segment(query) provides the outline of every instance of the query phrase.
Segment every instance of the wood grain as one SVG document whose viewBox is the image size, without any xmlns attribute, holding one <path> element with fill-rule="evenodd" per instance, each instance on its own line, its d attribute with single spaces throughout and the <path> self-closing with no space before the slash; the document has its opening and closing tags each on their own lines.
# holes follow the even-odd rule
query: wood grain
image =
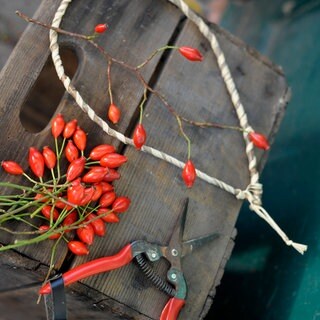
<svg viewBox="0 0 320 320">
<path fill-rule="evenodd" d="M 183 266 L 189 288 L 187 303 L 181 314 L 181 319 L 196 319 L 200 317 L 209 292 L 220 279 L 218 275 L 219 267 L 227 248 L 241 204 L 232 196 L 202 181 L 198 180 L 192 190 L 186 190 L 180 178 L 181 170 L 147 155 L 139 153 L 129 146 L 125 152 L 130 160 L 121 170 L 123 178 L 116 186 L 120 193 L 129 196 L 133 201 L 131 209 L 123 218 L 123 223 L 110 231 L 108 242 L 97 240 L 94 254 L 103 252 L 113 254 L 129 241 L 142 238 L 159 243 L 166 244 L 172 231 L 172 227 L 181 208 L 182 199 L 186 196 L 191 198 L 186 233 L 186 239 L 214 232 L 220 233 L 220 240 L 184 259 Z M 156 85 L 168 98 L 179 112 L 185 116 L 202 121 L 216 121 L 237 126 L 237 120 L 212 54 L 206 42 L 191 23 L 186 23 L 177 41 L 177 45 L 186 44 L 201 48 L 206 52 L 204 64 L 190 64 L 175 53 L 171 55 Z M 251 123 L 255 129 L 270 136 L 278 117 L 283 111 L 287 88 L 284 77 L 280 75 L 278 70 L 268 67 L 247 51 L 232 42 L 226 40 L 226 34 L 218 32 L 218 36 L 226 55 Z M 238 132 L 225 130 L 193 128 L 185 125 L 185 129 L 192 141 L 192 153 L 196 167 L 237 187 L 245 188 L 249 181 L 247 165 L 242 138 Z M 85 280 L 85 283 L 145 314 L 154 319 L 158 318 L 167 298 L 147 282 L 141 281 L 141 276 L 134 265 L 126 268 Z M 181 161 L 185 160 L 187 151 L 185 141 L 179 136 L 175 120 L 156 98 L 151 98 L 145 110 L 144 124 L 148 133 L 148 144 L 177 157 Z M 164 276 L 168 267 L 167 263 L 161 262 L 155 269 Z M 260 159 L 263 153 L 258 153 Z M 84 260 L 79 259 L 77 264 Z"/>
<path fill-rule="evenodd" d="M 108 226 L 107 237 L 96 239 L 88 257 L 75 259 L 73 266 L 98 257 L 114 254 L 130 241 L 143 239 L 165 245 L 171 236 L 173 226 L 181 209 L 183 199 L 188 195 L 190 202 L 184 240 L 216 232 L 220 235 L 218 240 L 184 258 L 183 268 L 189 288 L 187 302 L 179 319 L 202 319 L 211 304 L 215 288 L 220 281 L 226 260 L 231 251 L 234 226 L 242 203 L 229 194 L 198 179 L 192 189 L 187 190 L 182 182 L 180 169 L 129 147 L 124 146 L 107 136 L 84 115 L 70 97 L 65 95 L 56 109 L 68 119 L 76 117 L 81 125 L 88 133 L 88 149 L 101 142 L 111 143 L 128 156 L 129 162 L 119 170 L 123 178 L 114 184 L 118 195 L 127 195 L 133 200 L 128 212 L 121 215 L 121 224 Z M 204 63 L 190 63 L 174 51 L 162 60 L 159 55 L 144 69 L 144 75 L 168 100 L 181 115 L 199 121 L 215 121 L 230 125 L 237 125 L 238 121 L 208 43 L 199 33 L 194 25 L 188 21 L 181 23 L 181 14 L 176 8 L 165 1 L 146 0 L 140 1 L 115 0 L 106 2 L 95 0 L 89 3 L 82 1 L 73 2 L 67 12 L 62 27 L 70 31 L 89 34 L 95 24 L 106 21 L 111 28 L 98 40 L 111 54 L 133 65 L 138 64 L 155 49 L 166 44 L 170 41 L 177 45 L 187 45 L 200 48 L 205 57 Z M 47 59 L 48 53 L 47 31 L 35 26 L 29 26 L 0 76 L 0 91 L 2 98 L 0 102 L 1 130 L 6 133 L 1 141 L 0 154 L 3 159 L 14 159 L 27 167 L 26 156 L 28 147 L 32 145 L 41 146 L 46 145 L 50 135 L 49 125 L 37 135 L 26 132 L 20 124 L 19 111 Z M 287 86 L 283 75 L 279 69 L 227 33 L 217 27 L 213 27 L 224 51 L 252 127 L 272 139 L 280 122 L 288 96 Z M 121 269 L 89 278 L 71 288 L 78 292 L 75 299 L 81 300 L 83 295 L 94 301 L 102 301 L 106 309 L 115 311 L 115 317 L 142 319 L 157 319 L 168 298 L 156 289 L 144 277 L 136 265 L 132 264 Z M 249 180 L 243 140 L 239 132 L 229 130 L 196 128 L 185 124 L 184 129 L 192 141 L 192 157 L 197 168 L 236 187 L 245 188 Z M 82 41 L 61 36 L 61 45 L 73 49 L 78 58 L 79 65 L 72 81 L 83 97 L 101 117 L 105 117 L 108 101 L 106 75 L 106 62 L 92 47 Z M 156 97 L 151 96 L 145 108 L 143 121 L 148 134 L 147 144 L 185 161 L 187 156 L 186 142 L 179 134 L 176 120 Z M 131 72 L 114 65 L 112 69 L 113 90 L 115 101 L 122 109 L 122 121 L 116 128 L 121 132 L 130 135 L 137 121 L 138 110 L 144 89 Z M 19 252 L 44 264 L 48 263 L 51 248 L 47 242 L 28 248 L 20 248 Z M 35 16 L 49 22 L 57 5 L 56 1 L 45 0 Z M 155 270 L 165 278 L 169 265 L 165 260 L 154 264 Z M 66 254 L 65 245 L 59 248 L 57 268 L 62 265 Z M 3 243 L 12 242 L 14 238 L 1 234 L 0 239 Z M 110 316 L 109 311 L 100 310 L 99 316 L 89 315 L 94 318 Z M 266 158 L 266 153 L 257 152 L 261 167 Z M 82 312 L 74 310 L 72 316 L 78 316 Z"/>
<path fill-rule="evenodd" d="M 43 297 L 38 305 L 36 302 L 38 298 L 37 292 L 40 286 L 37 282 L 41 282 L 47 271 L 46 267 L 40 263 L 14 252 L 5 252 L 0 255 L 0 267 L 1 271 L 0 286 L 0 300 L 1 320 L 8 320 L 24 318 L 26 314 L 34 320 L 42 320 L 47 319 L 45 309 L 44 301 Z M 108 297 L 80 284 L 76 284 L 73 288 L 77 291 L 67 290 L 66 293 L 68 319 L 73 320 L 78 319 L 83 320 L 90 319 L 100 319 L 102 314 L 104 319 L 116 320 L 125 319 L 133 319 L 140 315 L 135 310 L 130 310 L 127 306 L 116 304 Z M 34 286 L 19 288 L 22 286 L 26 286 L 34 284 Z M 144 320 L 149 320 L 149 318 L 140 318 Z M 106 304 L 107 300 L 108 306 Z"/>
<path fill-rule="evenodd" d="M 126 1 L 103 2 L 96 1 L 89 6 L 71 5 L 66 17 L 66 22 L 62 27 L 70 31 L 75 31 L 85 34 L 90 34 L 94 25 L 99 21 L 106 21 L 113 26 L 106 36 L 98 40 L 114 55 L 121 60 L 126 55 L 125 62 L 135 65 L 146 59 L 142 56 L 141 47 L 145 48 L 143 54 L 147 55 L 158 47 L 159 43 L 167 44 L 180 18 L 180 13 L 172 7 L 166 11 L 160 9 L 164 3 L 147 0 L 144 7 L 137 1 L 131 1 L 129 5 Z M 22 37 L 10 59 L 1 74 L 0 86 L 3 98 L 0 103 L 0 114 L 2 115 L 1 130 L 6 133 L 0 148 L 1 159 L 14 159 L 27 168 L 27 155 L 29 146 L 41 147 L 48 144 L 53 147 L 49 124 L 39 133 L 26 132 L 20 122 L 19 115 L 21 106 L 26 98 L 48 57 L 48 30 L 30 24 L 26 33 L 26 37 Z M 79 61 L 79 67 L 73 78 L 73 83 L 79 90 L 86 101 L 92 106 L 99 116 L 106 118 L 107 108 L 109 101 L 107 94 L 106 69 L 106 62 L 99 52 L 83 41 L 76 41 L 70 38 L 61 37 L 62 46 L 68 47 L 75 51 Z M 127 132 L 132 118 L 136 117 L 137 109 L 143 93 L 143 89 L 139 82 L 135 80 L 132 73 L 115 66 L 112 71 L 113 85 L 113 93 L 117 104 L 121 107 L 123 120 L 117 129 L 122 132 Z M 57 112 L 62 112 L 67 120 L 76 117 L 83 128 L 88 134 L 88 149 L 102 142 L 112 143 L 119 148 L 119 142 L 105 136 L 102 130 L 91 123 L 85 114 L 78 108 L 70 97 L 65 95 L 57 108 Z M 40 261 L 48 262 L 50 255 L 50 245 L 41 243 L 32 248 L 21 248 L 20 250 L 31 257 Z M 50 23 L 56 7 L 52 1 L 44 1 L 39 9 L 40 14 L 36 15 L 41 21 Z M 144 75 L 147 81 L 152 75 L 160 56 L 158 56 L 144 69 Z M 167 29 L 153 37 L 154 42 L 148 40 L 150 36 L 149 25 L 156 29 L 163 29 L 165 25 Z M 66 253 L 65 246 L 60 246 L 56 267 L 60 267 Z M 14 238 L 5 234 L 0 234 L 0 240 L 4 243 L 11 243 Z M 83 19 L 90 16 L 90 20 L 83 24 L 79 24 L 79 19 Z M 119 24 L 119 20 L 123 15 L 126 25 Z M 7 175 L 1 174 L 2 178 L 8 179 Z M 41 11 L 46 11 L 46 15 L 42 16 Z M 29 44 L 37 42 L 37 46 Z M 17 177 L 12 180 L 17 181 Z M 125 50 L 121 48 L 130 48 Z"/>
</svg>

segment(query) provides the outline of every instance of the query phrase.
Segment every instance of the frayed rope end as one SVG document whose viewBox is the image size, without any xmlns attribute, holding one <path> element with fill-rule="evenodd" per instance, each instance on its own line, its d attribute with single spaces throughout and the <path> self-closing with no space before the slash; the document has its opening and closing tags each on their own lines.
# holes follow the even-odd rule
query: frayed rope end
<svg viewBox="0 0 320 320">
<path fill-rule="evenodd" d="M 286 243 L 288 246 L 291 246 L 296 250 L 302 255 L 307 251 L 308 247 L 307 245 L 302 244 L 291 241 L 293 240 L 290 240 L 286 241 Z"/>
<path fill-rule="evenodd" d="M 268 213 L 261 205 L 260 197 L 261 193 L 254 192 L 259 190 L 260 185 L 258 184 L 253 186 L 249 185 L 247 189 L 243 191 L 238 189 L 236 195 L 237 199 L 247 199 L 250 204 L 249 208 L 253 211 L 260 217 L 268 223 L 278 234 L 287 245 L 291 246 L 301 254 L 303 255 L 306 250 L 307 250 L 308 246 L 306 245 L 297 243 L 290 240 L 284 232 L 273 219 Z"/>
</svg>

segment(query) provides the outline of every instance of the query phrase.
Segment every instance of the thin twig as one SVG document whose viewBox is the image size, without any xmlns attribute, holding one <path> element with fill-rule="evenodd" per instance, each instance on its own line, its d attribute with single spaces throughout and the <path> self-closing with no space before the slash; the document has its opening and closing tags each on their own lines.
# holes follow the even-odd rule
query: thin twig
<svg viewBox="0 0 320 320">
<path fill-rule="evenodd" d="M 108 83 L 108 91 L 110 100 L 110 104 L 113 104 L 113 98 L 112 91 L 111 87 L 112 89 L 111 76 L 111 67 L 112 61 L 110 58 L 108 61 L 107 75 Z"/>
<path fill-rule="evenodd" d="M 19 11 L 16 11 L 16 14 L 21 18 L 28 22 L 33 23 L 45 28 L 56 31 L 58 33 L 70 36 L 76 38 L 81 39 L 86 41 L 96 48 L 106 59 L 108 62 L 108 67 L 110 62 L 115 63 L 136 74 L 137 79 L 141 82 L 144 87 L 158 98 L 173 116 L 178 117 L 183 121 L 191 125 L 200 127 L 204 128 L 208 127 L 223 129 L 228 129 L 240 131 L 243 131 L 243 129 L 239 127 L 235 126 L 231 126 L 214 122 L 205 122 L 195 121 L 179 115 L 176 111 L 163 95 L 158 91 L 152 88 L 147 82 L 139 71 L 143 67 L 159 52 L 165 49 L 177 48 L 173 46 L 166 46 L 155 51 L 143 62 L 137 66 L 132 66 L 121 60 L 119 60 L 113 57 L 107 52 L 105 51 L 103 47 L 98 44 L 93 40 L 95 38 L 91 35 L 84 35 L 64 30 L 60 28 L 57 28 L 47 24 L 31 18 L 24 14 Z"/>
</svg>

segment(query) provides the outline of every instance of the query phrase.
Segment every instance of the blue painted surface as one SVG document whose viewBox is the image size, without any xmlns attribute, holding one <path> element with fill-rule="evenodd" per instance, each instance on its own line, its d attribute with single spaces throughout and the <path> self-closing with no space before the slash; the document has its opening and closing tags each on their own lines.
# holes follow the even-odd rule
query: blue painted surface
<svg viewBox="0 0 320 320">
<path fill-rule="evenodd" d="M 316 320 L 320 319 L 320 206 L 319 202 L 320 158 L 320 1 L 261 1 L 250 1 L 247 5 L 240 6 L 234 4 L 230 6 L 223 22 L 222 26 L 268 57 L 277 64 L 282 66 L 292 92 L 292 98 L 270 154 L 261 180 L 264 185 L 263 203 L 266 209 L 293 240 L 310 245 L 307 253 L 302 257 L 292 249 L 285 246 L 275 233 L 259 218 L 244 207 L 237 223 L 238 235 L 235 248 L 221 285 L 218 289 L 215 302 L 207 319 L 290 320 L 298 320 L 305 319 Z"/>
</svg>

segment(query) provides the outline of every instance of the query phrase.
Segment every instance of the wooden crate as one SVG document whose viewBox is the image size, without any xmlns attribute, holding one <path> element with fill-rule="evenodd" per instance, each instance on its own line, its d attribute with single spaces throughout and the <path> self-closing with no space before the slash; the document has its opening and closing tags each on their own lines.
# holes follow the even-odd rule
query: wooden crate
<svg viewBox="0 0 320 320">
<path fill-rule="evenodd" d="M 166 244 L 171 234 L 173 225 L 180 211 L 183 197 L 191 198 L 184 237 L 188 239 L 216 231 L 221 234 L 220 239 L 183 259 L 183 267 L 188 285 L 188 299 L 179 319 L 203 319 L 211 305 L 216 287 L 220 282 L 225 264 L 232 251 L 235 223 L 242 202 L 225 192 L 198 179 L 193 188 L 187 190 L 181 180 L 181 170 L 169 164 L 122 144 L 108 136 L 81 111 L 66 93 L 56 107 L 56 112 L 61 112 L 68 119 L 76 117 L 88 135 L 91 147 L 100 143 L 111 143 L 130 160 L 120 170 L 122 177 L 116 185 L 117 193 L 129 196 L 132 200 L 132 207 L 122 218 L 121 224 L 109 227 L 107 237 L 96 239 L 89 256 L 72 260 L 73 266 L 98 257 L 114 254 L 130 241 L 141 239 Z M 205 56 L 204 62 L 191 64 L 174 52 L 156 58 L 144 69 L 144 75 L 152 86 L 163 93 L 180 114 L 201 121 L 215 121 L 232 125 L 239 124 L 223 82 L 214 56 L 209 45 L 192 23 L 184 18 L 178 9 L 164 0 L 100 1 L 94 0 L 89 3 L 82 1 L 72 2 L 61 25 L 66 30 L 88 34 L 96 23 L 107 21 L 111 28 L 98 40 L 111 54 L 133 65 L 143 61 L 152 51 L 168 43 L 198 47 Z M 54 109 L 46 110 L 40 105 L 37 110 L 24 108 L 25 113 L 37 118 L 33 125 L 42 117 L 42 130 L 37 133 L 28 132 L 21 123 L 21 110 L 49 56 L 48 41 L 48 30 L 29 24 L 0 75 L 0 105 L 2 138 L 0 148 L 1 159 L 14 159 L 27 167 L 26 155 L 30 145 L 43 146 L 50 140 L 50 125 L 44 125 Z M 149 283 L 135 265 L 131 264 L 121 269 L 89 278 L 71 287 L 68 292 L 70 319 L 157 319 L 168 298 Z M 265 133 L 272 142 L 282 117 L 288 97 L 288 88 L 281 70 L 239 40 L 216 26 L 212 26 L 223 49 L 251 124 L 257 131 Z M 249 180 L 244 144 L 239 131 L 197 128 L 185 125 L 185 130 L 192 140 L 192 154 L 196 167 L 234 186 L 245 189 Z M 72 80 L 74 85 L 99 116 L 105 118 L 108 102 L 105 60 L 85 42 L 62 35 L 59 40 L 63 47 L 73 49 L 78 59 L 78 66 Z M 144 122 L 148 135 L 147 144 L 185 161 L 186 157 L 186 141 L 179 135 L 176 121 L 156 97 L 151 96 L 144 110 Z M 15 279 L 16 283 L 29 282 L 43 277 L 50 254 L 50 244 L 41 243 L 31 247 L 20 248 L 14 253 L 0 254 L 1 269 L 7 276 L 1 279 L 1 288 L 9 287 L 9 279 Z M 116 101 L 123 108 L 122 121 L 114 128 L 129 136 L 138 120 L 139 104 L 143 95 L 143 89 L 132 73 L 115 65 L 112 71 L 113 90 Z M 32 305 L 35 319 L 44 319 L 43 307 L 35 305 L 35 289 L 27 289 L 22 299 L 17 292 L 6 293 L 6 299 L 0 299 L 1 308 L 11 309 L 10 319 L 16 317 Z M 44 0 L 35 15 L 39 20 L 50 23 L 58 4 L 55 0 Z M 66 266 L 66 247 L 59 246 L 57 269 Z M 164 260 L 154 266 L 160 274 L 165 275 L 168 265 Z M 0 242 L 5 244 L 14 241 L 13 237 L 0 233 Z M 259 169 L 266 160 L 266 153 L 258 151 Z M 7 179 L 7 175 L 1 174 L 1 180 Z M 47 76 L 44 81 L 51 81 Z"/>
</svg>

